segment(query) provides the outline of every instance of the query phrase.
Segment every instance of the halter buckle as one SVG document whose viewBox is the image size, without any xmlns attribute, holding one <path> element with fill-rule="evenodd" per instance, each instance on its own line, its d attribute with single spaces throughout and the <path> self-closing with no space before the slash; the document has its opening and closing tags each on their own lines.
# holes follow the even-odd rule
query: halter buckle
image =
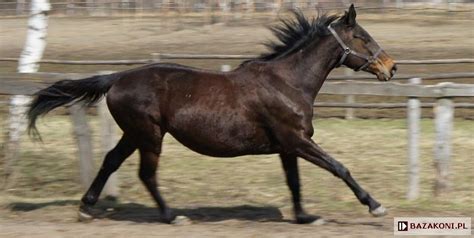
<svg viewBox="0 0 474 238">
<path fill-rule="evenodd" d="M 348 55 L 351 54 L 351 49 L 347 47 L 348 48 L 344 48 L 344 54 Z"/>
</svg>

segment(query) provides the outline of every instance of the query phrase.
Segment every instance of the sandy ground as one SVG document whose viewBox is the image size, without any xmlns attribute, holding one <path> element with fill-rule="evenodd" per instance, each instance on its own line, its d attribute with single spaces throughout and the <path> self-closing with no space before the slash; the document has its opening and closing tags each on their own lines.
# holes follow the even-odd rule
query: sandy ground
<svg viewBox="0 0 474 238">
<path fill-rule="evenodd" d="M 364 206 L 360 205 L 345 184 L 325 171 L 302 161 L 300 167 L 305 207 L 309 213 L 322 216 L 328 223 L 321 226 L 293 224 L 289 191 L 285 184 L 280 164 L 276 155 L 243 157 L 230 159 L 215 158 L 199 155 L 185 148 L 169 136 L 165 137 L 159 172 L 161 192 L 177 215 L 188 217 L 193 223 L 182 225 L 167 225 L 159 223 L 159 215 L 149 195 L 137 178 L 138 161 L 135 154 L 124 163 L 118 172 L 120 183 L 120 200 L 118 204 L 100 200 L 96 207 L 103 211 L 97 220 L 86 224 L 77 222 L 77 211 L 82 189 L 79 184 L 74 139 L 70 137 L 70 124 L 66 116 L 49 116 L 38 124 L 45 143 L 41 145 L 25 139 L 21 159 L 18 163 L 19 173 L 16 185 L 12 190 L 0 195 L 0 237 L 90 237 L 95 234 L 104 237 L 145 237 L 149 236 L 180 237 L 371 237 L 393 236 L 393 217 L 412 216 L 474 216 L 473 200 L 474 178 L 471 172 L 474 165 L 471 156 L 473 152 L 472 121 L 456 120 L 453 144 L 452 181 L 454 186 L 451 192 L 439 198 L 432 198 L 432 183 L 435 172 L 432 164 L 433 132 L 431 120 L 422 120 L 421 162 L 421 199 L 409 203 L 405 199 L 406 179 L 405 140 L 399 140 L 405 133 L 403 120 L 358 120 L 349 122 L 337 119 L 325 119 L 315 120 L 316 135 L 314 139 L 330 153 L 347 166 L 360 184 L 389 209 L 389 215 L 382 218 L 371 217 Z M 99 124 L 95 118 L 91 119 L 94 134 L 95 155 L 100 145 L 98 138 Z"/>
<path fill-rule="evenodd" d="M 96 235 L 103 237 L 244 237 L 328 237 L 332 236 L 359 237 L 390 236 L 393 231 L 391 217 L 381 218 L 371 218 L 368 214 L 359 216 L 352 214 L 327 214 L 327 224 L 318 226 L 312 225 L 297 225 L 286 219 L 281 219 L 281 214 L 278 209 L 269 207 L 262 207 L 210 208 L 187 209 L 188 217 L 192 219 L 192 224 L 180 225 L 171 225 L 161 224 L 157 222 L 158 217 L 156 208 L 131 206 L 115 212 L 108 217 L 87 223 L 80 223 L 75 220 L 75 209 L 71 206 L 63 206 L 57 207 L 53 205 L 36 211 L 18 211 L 18 218 L 0 219 L 0 237 L 90 237 Z M 62 210 L 67 212 L 59 212 L 54 210 Z"/>
<path fill-rule="evenodd" d="M 326 223 L 322 225 L 303 225 L 293 224 L 288 210 L 282 210 L 272 207 L 239 206 L 235 207 L 200 207 L 181 209 L 174 209 L 179 215 L 185 215 L 191 219 L 191 223 L 170 225 L 159 223 L 156 208 L 133 204 L 122 204 L 103 218 L 87 223 L 77 222 L 75 207 L 70 205 L 77 202 L 65 200 L 48 203 L 15 203 L 10 206 L 15 213 L 10 213 L 5 217 L 0 218 L 0 237 L 90 237 L 94 236 L 105 237 L 336 237 L 391 237 L 393 233 L 393 216 L 439 216 L 440 213 L 412 211 L 391 210 L 388 216 L 381 218 L 374 218 L 367 214 L 359 214 L 349 210 L 336 213 L 323 211 Z M 454 213 L 444 212 L 443 216 L 473 216 L 469 213 Z"/>
</svg>

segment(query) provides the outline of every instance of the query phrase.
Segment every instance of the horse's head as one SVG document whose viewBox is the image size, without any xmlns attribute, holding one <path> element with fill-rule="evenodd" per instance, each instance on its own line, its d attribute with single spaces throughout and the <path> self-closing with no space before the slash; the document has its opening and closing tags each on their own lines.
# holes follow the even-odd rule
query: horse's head
<svg viewBox="0 0 474 238">
<path fill-rule="evenodd" d="M 329 25 L 329 29 L 344 51 L 338 64 L 339 67 L 342 64 L 355 70 L 356 71 L 362 70 L 373 74 L 377 76 L 378 80 L 383 81 L 387 81 L 391 79 L 397 70 L 397 67 L 394 61 L 377 43 L 356 21 L 356 12 L 353 5 L 351 5 L 348 11 L 337 21 Z"/>
</svg>

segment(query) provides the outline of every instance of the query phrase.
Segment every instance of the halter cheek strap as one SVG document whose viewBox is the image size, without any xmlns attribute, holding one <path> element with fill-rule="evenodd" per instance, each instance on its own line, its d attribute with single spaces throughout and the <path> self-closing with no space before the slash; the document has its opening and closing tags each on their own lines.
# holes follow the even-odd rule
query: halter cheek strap
<svg viewBox="0 0 474 238">
<path fill-rule="evenodd" d="M 334 29 L 329 24 L 328 28 L 331 33 L 335 38 L 339 44 L 343 49 L 343 54 L 338 63 L 335 67 L 340 67 L 345 61 L 350 54 L 363 59 L 367 62 L 356 69 L 355 70 L 355 71 L 359 71 L 365 69 L 371 64 L 376 61 L 376 60 L 381 52 L 382 52 L 382 48 L 379 48 L 376 53 L 370 56 L 369 56 L 356 52 L 348 47 L 342 40 Z"/>
</svg>

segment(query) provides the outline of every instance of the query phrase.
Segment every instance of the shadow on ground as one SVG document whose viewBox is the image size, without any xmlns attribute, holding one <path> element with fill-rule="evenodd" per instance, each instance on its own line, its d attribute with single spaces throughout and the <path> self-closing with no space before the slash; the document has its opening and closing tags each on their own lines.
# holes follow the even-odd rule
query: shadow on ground
<svg viewBox="0 0 474 238">
<path fill-rule="evenodd" d="M 206 207 L 176 208 L 172 210 L 177 216 L 185 216 L 194 221 L 201 222 L 216 222 L 228 220 L 242 220 L 268 222 L 288 222 L 288 220 L 284 220 L 282 214 L 278 208 L 269 206 L 262 207 L 258 206 L 242 205 L 243 206 L 225 207 Z M 144 223 L 160 222 L 160 216 L 157 208 L 135 203 L 115 203 L 112 201 L 103 201 L 98 203 L 95 207 L 94 217 L 101 219 L 109 219 L 119 221 L 128 221 Z M 54 201 L 37 203 L 29 202 L 15 202 L 8 205 L 9 210 L 17 212 L 28 212 L 49 207 L 72 206 L 79 206 L 79 200 L 58 200 Z"/>
<path fill-rule="evenodd" d="M 199 207 L 177 208 L 173 209 L 174 213 L 179 216 L 185 216 L 194 222 L 217 222 L 234 220 L 245 221 L 268 222 L 276 222 L 293 223 L 293 220 L 284 219 L 281 212 L 278 208 L 269 206 L 262 206 L 241 205 L 243 206 L 223 207 Z M 140 223 L 161 223 L 160 215 L 157 208 L 135 203 L 118 203 L 114 201 L 106 200 L 101 200 L 94 208 L 94 217 L 98 219 L 108 219 L 116 221 L 128 221 Z M 75 209 L 70 206 L 79 206 L 80 201 L 76 200 L 56 200 L 53 201 L 37 203 L 31 202 L 15 202 L 8 205 L 9 210 L 16 212 L 30 212 L 36 210 L 48 208 L 54 208 L 69 206 L 63 209 Z M 326 219 L 326 223 L 343 226 L 362 226 L 383 227 L 382 221 L 372 221 L 365 219 L 355 219 L 350 215 L 346 214 L 343 218 L 339 217 L 335 219 Z"/>
<path fill-rule="evenodd" d="M 11 211 L 22 212 L 27 212 L 52 206 L 62 206 L 79 205 L 79 201 L 78 200 L 74 200 L 70 199 L 72 200 L 58 200 L 47 202 L 34 203 L 32 202 L 17 202 L 11 203 L 7 206 Z"/>
</svg>

